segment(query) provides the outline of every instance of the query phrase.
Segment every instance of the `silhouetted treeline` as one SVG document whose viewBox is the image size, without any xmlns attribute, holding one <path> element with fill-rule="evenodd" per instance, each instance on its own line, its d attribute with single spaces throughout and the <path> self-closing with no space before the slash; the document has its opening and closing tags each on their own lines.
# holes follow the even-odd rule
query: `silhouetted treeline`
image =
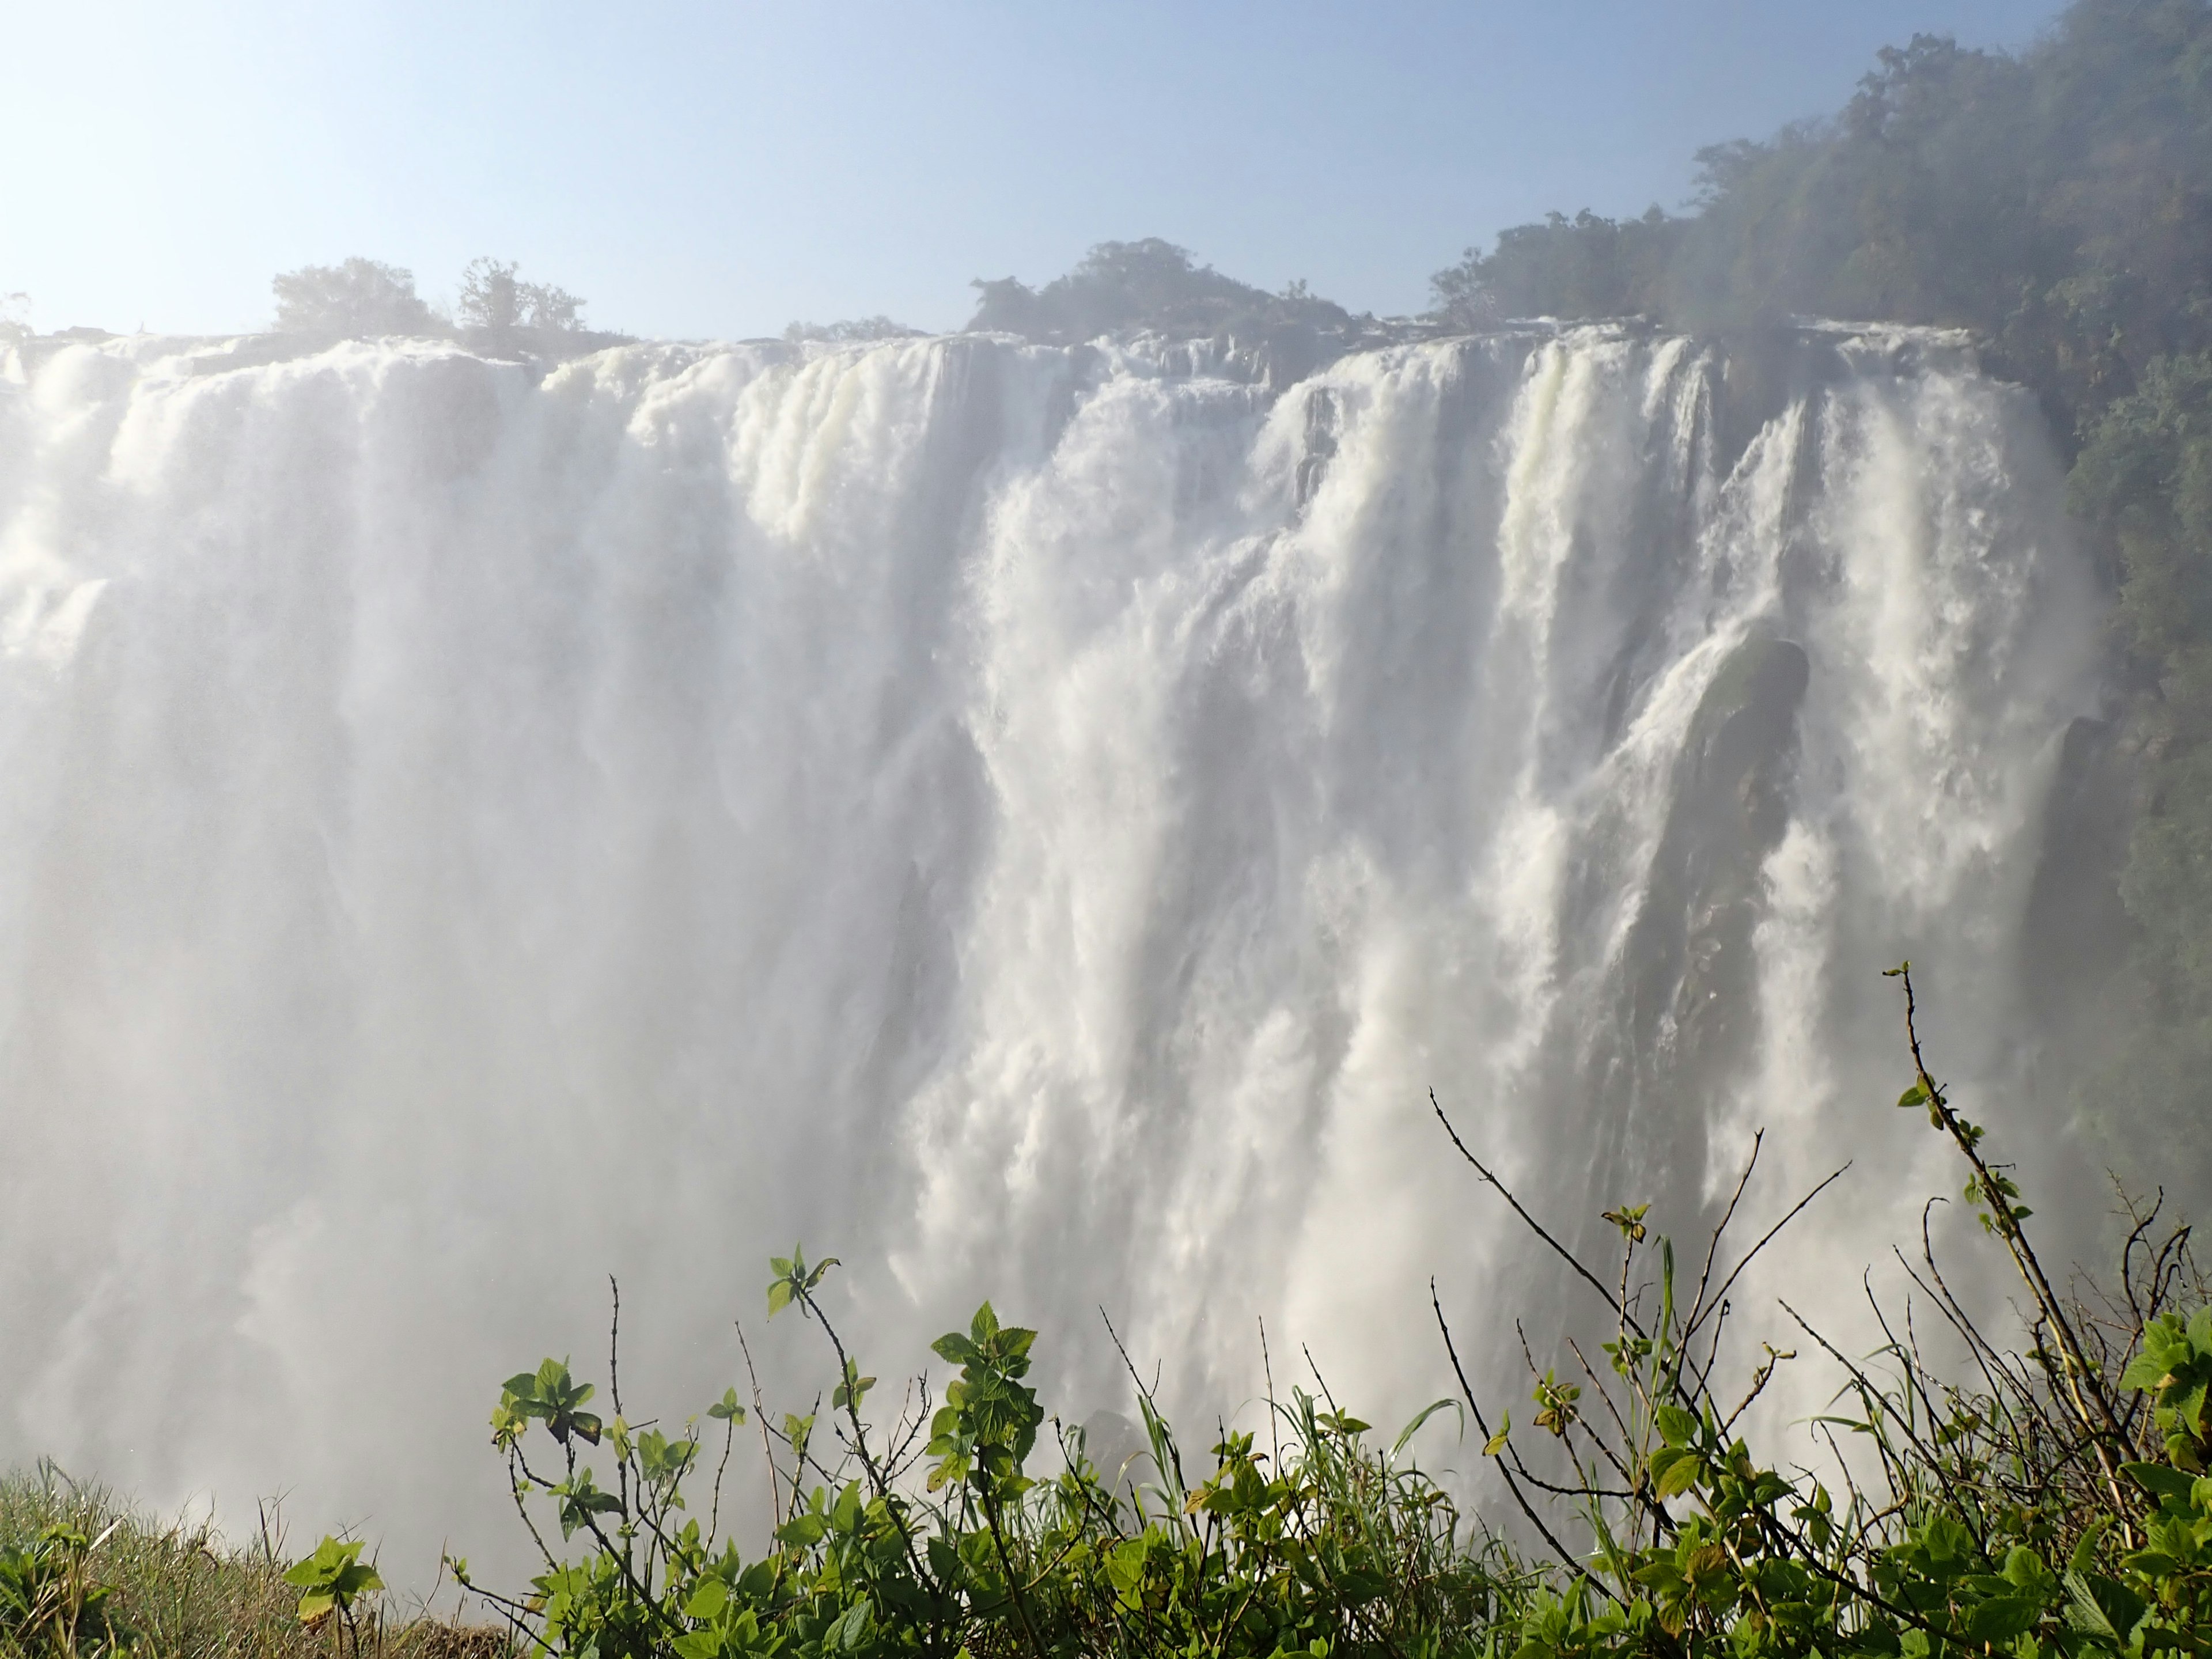
<svg viewBox="0 0 2212 1659">
<path fill-rule="evenodd" d="M 2079 422 L 2136 387 L 2154 359 L 2212 349 L 2212 9 L 2202 0 L 2076 0 L 2039 44 L 2017 57 L 1926 35 L 1883 52 L 1849 105 L 1834 118 L 1700 151 L 1698 193 L 1690 212 L 1613 222 L 1587 212 L 1511 229 L 1433 279 L 1439 313 L 1469 327 L 1509 316 L 1595 317 L 1641 313 L 1675 326 L 1707 330 L 1755 326 L 1798 316 L 1963 325 L 1985 336 L 1992 369 L 2032 384 L 2070 441 Z"/>
<path fill-rule="evenodd" d="M 622 341 L 628 337 L 592 331 L 581 320 L 586 301 L 558 286 L 521 280 L 516 263 L 482 257 L 463 270 L 458 307 L 450 316 L 418 296 L 411 270 L 357 256 L 334 266 L 307 266 L 275 276 L 270 286 L 277 304 L 273 329 L 279 333 L 356 338 L 393 336 L 457 337 L 494 349 L 520 348 L 559 356 Z"/>
<path fill-rule="evenodd" d="M 920 337 L 923 332 L 880 314 L 823 324 L 796 319 L 786 326 L 782 337 L 791 343 L 816 342 L 829 343 L 866 343 L 890 340 Z"/>
<path fill-rule="evenodd" d="M 1073 270 L 1034 290 L 1012 277 L 975 282 L 981 299 L 969 328 L 1019 334 L 1036 340 L 1066 343 L 1085 341 L 1110 331 L 1145 327 L 1179 335 L 1257 334 L 1287 326 L 1343 330 L 1354 320 L 1343 307 L 1310 295 L 1300 282 L 1274 295 L 1194 264 L 1190 252 L 1157 238 L 1098 243 Z"/>
</svg>

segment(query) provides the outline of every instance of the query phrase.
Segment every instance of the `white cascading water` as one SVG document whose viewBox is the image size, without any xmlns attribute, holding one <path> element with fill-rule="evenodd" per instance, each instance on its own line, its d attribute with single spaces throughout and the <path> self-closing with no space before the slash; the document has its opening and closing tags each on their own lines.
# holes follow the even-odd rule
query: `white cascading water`
<svg viewBox="0 0 2212 1659">
<path fill-rule="evenodd" d="M 981 1297 L 1040 1327 L 1047 1398 L 1073 1415 L 1126 1401 L 1099 1306 L 1176 1401 L 1211 1414 L 1256 1391 L 1264 1315 L 1279 1382 L 1304 1341 L 1340 1396 L 1378 1420 L 1446 1391 L 1427 1277 L 1474 1331 L 1545 1291 L 1525 1241 L 1443 1142 L 1425 1093 L 1571 1234 L 1622 1200 L 1693 1232 L 1762 1124 L 1766 1209 L 1846 1155 L 1861 1161 L 1794 1259 L 1835 1263 L 1835 1297 L 1953 1176 L 1923 1128 L 1882 1108 L 1900 1078 L 1889 963 L 1923 957 L 1948 1069 L 1984 1097 L 2017 1070 L 2013 963 L 2060 732 L 2094 703 L 2092 586 L 2063 529 L 2057 467 L 2026 395 L 1985 380 L 1948 336 L 1806 331 L 1742 361 L 1687 340 L 1593 326 L 1402 346 L 1347 356 L 1285 389 L 1208 349 L 1138 343 L 1066 351 L 976 337 L 838 348 L 632 346 L 544 371 L 428 343 L 355 343 L 255 364 L 270 343 L 38 343 L 0 360 L 0 1460 L 36 1455 L 233 1520 L 283 1489 L 300 1530 L 361 1521 L 400 1577 L 427 1579 L 439 1544 L 500 1560 L 514 1528 L 481 1425 L 501 1378 L 550 1352 L 603 1372 L 606 1274 L 622 1277 L 629 1403 L 691 1410 L 741 1376 L 731 1317 L 799 1404 L 828 1365 L 792 1321 L 758 1329 L 765 1256 L 795 1239 L 842 1256 L 846 1333 L 891 1378 Z"/>
</svg>

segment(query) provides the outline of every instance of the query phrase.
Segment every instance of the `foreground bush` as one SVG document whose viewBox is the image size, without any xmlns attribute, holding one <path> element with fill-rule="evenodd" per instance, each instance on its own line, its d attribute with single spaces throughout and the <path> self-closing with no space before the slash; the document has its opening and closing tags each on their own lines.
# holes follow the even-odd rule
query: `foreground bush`
<svg viewBox="0 0 2212 1659">
<path fill-rule="evenodd" d="M 1098 1468 L 1079 1432 L 1048 1418 L 1028 1380 L 1034 1332 L 1003 1323 L 988 1304 L 933 1347 L 957 1373 L 937 1401 L 919 1379 L 887 1424 L 866 1409 L 874 1389 L 818 1299 L 834 1260 L 777 1259 L 767 1291 L 769 1316 L 792 1310 L 820 1330 L 834 1382 L 823 1409 L 775 1419 L 735 1389 L 677 1430 L 626 1418 L 619 1387 L 618 1296 L 605 1401 L 556 1359 L 507 1380 L 490 1425 L 543 1570 L 513 1594 L 447 1564 L 504 1629 L 380 1619 L 374 1565 L 337 1539 L 288 1568 L 276 1542 L 226 1553 L 204 1531 L 155 1528 L 52 1473 L 0 1486 L 0 1650 L 46 1654 L 494 1654 L 519 1650 L 588 1659 L 1048 1656 L 1547 1659 L 1547 1656 L 2149 1656 L 2212 1652 L 2212 1316 L 2182 1227 L 2157 1237 L 2152 1214 L 2135 1218 L 2110 1294 L 2061 1297 L 2030 1240 L 2021 1193 L 1922 1061 L 1907 970 L 1900 969 L 1913 1079 L 1897 1103 L 1950 1139 L 1969 1171 L 1965 1194 L 2025 1288 L 2029 1323 L 2015 1338 L 1988 1334 L 1948 1289 L 1924 1229 L 1910 1304 L 1875 1308 L 1887 1340 L 1854 1359 L 1788 1307 L 1804 1342 L 1723 1380 L 1723 1332 L 1739 1276 L 1821 1189 L 1818 1187 L 1742 1250 L 1729 1237 L 1757 1152 L 1691 1273 L 1637 1205 L 1606 1212 L 1620 1250 L 1602 1272 L 1564 1249 L 1438 1115 L 1455 1146 L 1605 1311 L 1595 1355 L 1570 1337 L 1546 1370 L 1529 1356 L 1534 1413 L 1525 1431 L 1484 1411 L 1432 1290 L 1443 1355 L 1459 1384 L 1389 1443 L 1323 1394 L 1269 1397 L 1266 1437 L 1222 1431 L 1198 1471 L 1132 1365 L 1147 1448 L 1121 1468 Z M 1463 1408 L 1514 1505 L 1514 1541 L 1460 1508 L 1407 1454 L 1423 1422 Z M 1782 1467 L 1744 1427 L 1778 1366 L 1799 1358 L 1834 1367 L 1836 1400 L 1813 1424 L 1831 1449 L 1819 1471 Z M 777 1522 L 754 1557 L 721 1528 L 721 1488 L 742 1430 L 766 1462 Z M 1914 1334 L 1932 1312 L 1960 1357 L 1937 1364 Z"/>
<path fill-rule="evenodd" d="M 1800 1318 L 1807 1344 L 1837 1368 L 1837 1407 L 1814 1421 L 1834 1453 L 1823 1473 L 1780 1468 L 1740 1426 L 1784 1359 L 1773 1349 L 1733 1387 L 1717 1376 L 1729 1289 L 1818 1188 L 1740 1255 L 1729 1241 L 1750 1166 L 1692 1279 L 1637 1206 L 1607 1212 L 1622 1247 L 1603 1275 L 1560 1246 L 1443 1122 L 1461 1152 L 1607 1310 L 1612 1333 L 1595 1360 L 1575 1341 L 1534 1380 L 1529 1431 L 1491 1425 L 1436 1308 L 1461 1400 L 1436 1402 L 1388 1447 L 1327 1398 L 1269 1399 L 1269 1439 L 1224 1431 L 1193 1481 L 1179 1441 L 1132 1367 L 1149 1449 L 1132 1469 L 1096 1468 L 1079 1432 L 1052 1423 L 1060 1473 L 1030 1472 L 1048 1419 L 1026 1380 L 1034 1333 L 1001 1323 L 989 1304 L 933 1347 L 958 1372 L 933 1410 L 925 1381 L 887 1425 L 863 1410 L 872 1389 L 817 1297 L 834 1261 L 776 1260 L 768 1310 L 795 1309 L 820 1329 L 835 1370 L 829 1413 L 769 1419 L 750 1402 L 781 1517 L 765 1553 L 749 1559 L 719 1528 L 721 1480 L 749 1412 L 735 1390 L 677 1433 L 627 1420 L 617 1386 L 602 1418 L 594 1389 L 553 1359 L 507 1382 L 491 1423 L 544 1569 L 521 1595 L 469 1583 L 531 1648 L 602 1659 L 839 1655 L 1393 1656 L 1704 1655 L 2205 1654 L 2212 1581 L 2212 1448 L 2205 1417 L 2212 1323 L 2182 1227 L 2155 1241 L 2151 1217 L 2137 1218 L 2108 1300 L 2062 1299 L 2028 1239 L 2019 1191 L 1921 1061 L 1908 970 L 1900 969 L 1914 1079 L 1899 1102 L 1951 1139 L 1970 1171 L 1965 1194 L 2017 1269 L 2034 1313 L 2024 1341 L 1992 1340 L 1948 1290 L 1924 1233 L 1915 1306 L 1940 1315 L 1966 1356 L 1964 1369 L 1924 1358 L 1907 1310 L 1875 1308 L 1890 1338 L 1873 1357 L 1853 1360 Z M 1539 1553 L 1510 1546 L 1404 1457 L 1423 1420 L 1458 1404 L 1468 1411 Z"/>
</svg>

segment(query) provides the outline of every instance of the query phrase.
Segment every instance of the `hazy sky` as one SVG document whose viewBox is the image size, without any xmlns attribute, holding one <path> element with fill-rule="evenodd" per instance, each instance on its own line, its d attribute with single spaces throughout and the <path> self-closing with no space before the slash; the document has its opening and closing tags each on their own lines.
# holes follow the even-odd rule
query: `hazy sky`
<svg viewBox="0 0 2212 1659">
<path fill-rule="evenodd" d="M 362 253 L 412 268 L 426 297 L 448 299 L 468 258 L 491 252 L 588 298 L 587 321 L 645 335 L 737 336 L 778 331 L 786 322 L 882 313 L 931 329 L 965 320 L 971 276 L 1051 277 L 1098 240 L 1165 235 L 1227 272 L 1273 289 L 1297 276 L 1358 311 L 1420 309 L 1429 273 L 1474 243 L 1552 208 L 1630 214 L 1686 195 L 1697 147 L 1838 106 L 1881 45 L 1934 30 L 1975 45 L 2023 46 L 2057 12 L 2053 0 L 1369 0 L 1358 4 L 1296 0 L 1027 0 L 476 3 L 471 0 L 242 0 L 238 3 L 6 0 L 0 19 L 9 68 L 0 104 L 0 292 L 27 290 L 34 324 L 228 332 L 265 321 L 273 271 Z"/>
</svg>

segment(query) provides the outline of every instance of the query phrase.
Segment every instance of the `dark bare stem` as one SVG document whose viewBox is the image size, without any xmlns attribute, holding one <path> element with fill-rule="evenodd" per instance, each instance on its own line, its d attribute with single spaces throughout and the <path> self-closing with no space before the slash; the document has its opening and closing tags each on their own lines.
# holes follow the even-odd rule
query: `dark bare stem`
<svg viewBox="0 0 2212 1659">
<path fill-rule="evenodd" d="M 1957 1115 L 1926 1067 L 1917 1030 L 1917 1003 L 1908 962 L 1893 972 L 1904 981 L 1906 1033 L 1918 1087 L 1925 1092 L 1929 1109 L 1974 1170 L 1978 1188 L 1995 1219 L 1996 1230 L 2044 1316 L 2058 1339 L 2064 1373 L 2063 1393 L 2096 1443 L 2096 1454 L 2124 1531 L 2133 1541 L 2132 1519 L 2138 1510 L 2120 1480 L 2114 1457 L 2115 1445 L 2124 1457 L 2128 1452 L 2120 1414 L 2095 1370 L 2024 1232 L 2020 1217 L 1998 1177 L 1979 1152 L 1976 1139 Z"/>
<path fill-rule="evenodd" d="M 983 1497 L 982 1507 L 1010 1595 L 1035 1659 L 1045 1659 L 1044 1650 L 1030 1613 L 1018 1577 L 1006 1549 L 998 1513 L 999 1505 L 994 1495 L 986 1492 Z"/>
<path fill-rule="evenodd" d="M 1461 1139 L 1431 1089 L 1429 1097 L 1435 1115 L 1462 1157 L 1474 1168 L 1482 1179 L 1501 1194 L 1520 1218 L 1552 1250 L 1595 1291 L 1620 1321 L 1640 1338 L 1648 1334 L 1614 1295 L 1579 1259 L 1538 1222 L 1486 1165 L 1477 1158 Z"/>
<path fill-rule="evenodd" d="M 1848 1161 L 1811 1188 L 1779 1219 L 1770 1227 L 1739 1261 L 1715 1294 L 1716 1302 L 1725 1303 L 1729 1292 L 1741 1275 L 1783 1230 L 1808 1206 L 1813 1200 L 1852 1167 Z"/>
<path fill-rule="evenodd" d="M 733 1321 L 748 1374 L 756 1423 L 761 1433 L 771 1492 L 771 1525 L 779 1523 L 784 1516 L 777 1470 L 774 1457 L 767 1415 L 755 1367 L 740 1321 Z"/>
<path fill-rule="evenodd" d="M 1532 1506 L 1510 1469 L 1500 1459 L 1500 1472 L 1518 1507 L 1563 1566 L 1616 1605 L 1626 1606 L 1620 1595 L 1568 1551 Z M 1486 1443 L 1492 1437 L 1486 1419 L 1463 1370 L 1432 1278 L 1431 1285 L 1432 1307 L 1455 1376 Z"/>
<path fill-rule="evenodd" d="M 1681 1340 L 1686 1343 L 1696 1332 L 1706 1305 L 1706 1294 L 1719 1249 L 1757 1164 L 1763 1146 L 1764 1128 L 1754 1132 L 1753 1146 L 1721 1219 L 1712 1230 L 1690 1310 L 1683 1322 Z"/>
</svg>

